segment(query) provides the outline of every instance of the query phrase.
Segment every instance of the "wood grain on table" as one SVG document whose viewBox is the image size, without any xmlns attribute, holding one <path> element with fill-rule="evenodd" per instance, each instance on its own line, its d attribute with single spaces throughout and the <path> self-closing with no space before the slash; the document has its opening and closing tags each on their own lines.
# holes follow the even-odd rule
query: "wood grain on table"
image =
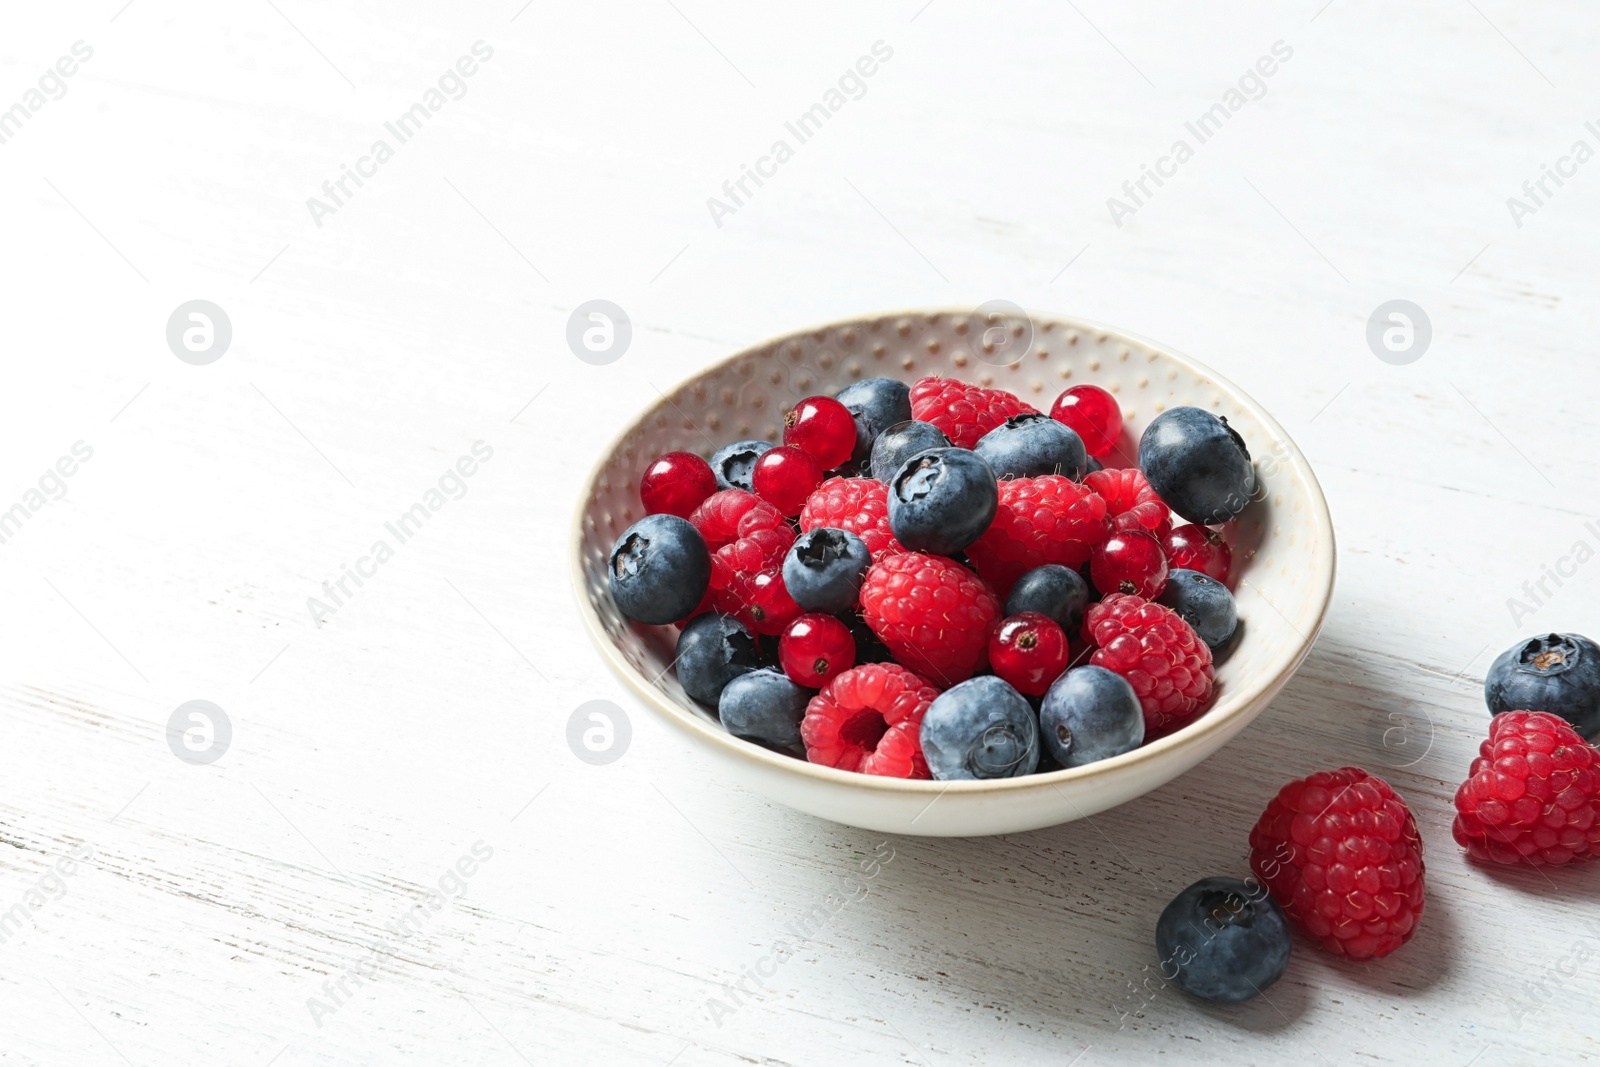
<svg viewBox="0 0 1600 1067">
<path fill-rule="evenodd" d="M 1451 797 L 1486 729 L 1481 674 L 1496 653 L 1534 630 L 1598 631 L 1595 257 L 1600 230 L 1600 166 L 1590 164 L 1600 18 L 1583 4 L 1306 2 L 973 5 L 940 0 L 759 10 L 721 2 L 341 4 L 109 1 L 17 7 L 0 16 L 0 183 L 8 210 L 0 303 L 7 381 L 0 402 L 0 857 L 0 1060 L 22 1064 L 753 1063 L 1567 1063 L 1600 1055 L 1600 870 L 1489 872 L 1467 865 L 1450 839 Z M 1334 512 L 1342 553 L 1335 605 L 1317 651 L 1272 707 L 1222 753 L 1167 787 L 1091 821 L 996 840 L 887 839 L 810 819 L 727 785 L 607 676 L 576 623 L 565 565 L 570 511 L 587 464 L 632 413 L 708 362 L 780 331 L 866 311 L 993 299 L 1111 322 L 1211 364 L 1271 409 L 1311 458 Z M 1153 919 L 1172 894 L 1206 874 L 1244 874 L 1248 826 L 1287 778 L 1350 763 L 1385 774 L 1413 807 L 1427 846 L 1429 905 L 1415 941 L 1381 964 L 1349 966 L 1299 941 L 1287 977 L 1257 1002 L 1212 1008 L 1154 982 Z M 630 710 L 630 747 L 604 767 L 576 759 L 565 738 L 573 709 L 600 698 Z M 622 359 L 596 367 L 567 348 L 568 316 L 594 298 L 625 308 L 634 332 Z M 1396 298 L 1425 309 L 1432 342 L 1412 363 L 1383 362 L 1367 344 L 1368 317 Z M 198 366 L 168 348 L 168 318 L 193 299 L 224 309 L 232 338 L 220 359 Z M 214 763 L 178 757 L 168 720 L 196 699 L 220 707 L 232 734 Z"/>
</svg>

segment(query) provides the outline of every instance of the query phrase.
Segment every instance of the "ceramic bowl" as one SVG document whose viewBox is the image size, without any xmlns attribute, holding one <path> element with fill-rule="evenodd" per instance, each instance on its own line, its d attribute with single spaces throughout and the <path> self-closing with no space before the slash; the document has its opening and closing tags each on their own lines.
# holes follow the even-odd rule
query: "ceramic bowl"
<svg viewBox="0 0 1600 1067">
<path fill-rule="evenodd" d="M 1279 692 L 1308 655 L 1328 609 L 1335 575 L 1335 540 L 1325 499 L 1305 458 L 1276 421 L 1241 389 L 1192 360 L 1121 331 L 1061 316 L 987 307 L 979 309 L 934 309 L 870 315 L 789 334 L 748 348 L 682 383 L 631 421 L 601 454 L 582 491 L 577 508 L 571 561 L 580 614 L 604 662 L 645 707 L 688 737 L 719 776 L 821 818 L 881 832 L 933 836 L 973 836 L 1025 831 L 1091 816 L 1151 791 L 1197 765 L 1239 733 Z M 641 472 L 657 454 L 683 449 L 706 456 L 723 443 L 743 438 L 779 440 L 783 416 L 800 398 L 834 392 L 860 378 L 885 375 L 909 382 L 932 374 L 1007 389 L 1045 412 L 1063 388 L 1088 381 L 1112 391 L 1123 405 L 1125 428 L 1113 466 L 1133 466 L 1143 426 L 1167 407 L 1194 404 L 1224 416 L 1246 439 L 1264 489 L 1225 532 L 1233 548 L 1242 634 L 1217 673 L 1214 704 L 1191 725 L 1127 754 L 1083 767 L 995 781 L 905 781 L 841 771 L 776 753 L 727 734 L 714 715 L 687 697 L 671 671 L 676 629 L 630 625 L 614 608 L 607 589 L 607 557 L 615 539 L 644 513 L 637 494 Z"/>
</svg>

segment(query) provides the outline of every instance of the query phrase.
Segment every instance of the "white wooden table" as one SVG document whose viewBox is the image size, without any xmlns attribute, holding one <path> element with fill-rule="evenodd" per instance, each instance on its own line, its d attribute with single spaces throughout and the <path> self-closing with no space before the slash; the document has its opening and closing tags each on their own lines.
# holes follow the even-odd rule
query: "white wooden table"
<svg viewBox="0 0 1600 1067">
<path fill-rule="evenodd" d="M 101 0 L 6 10 L 0 55 L 0 186 L 5 198 L 0 480 L 0 1061 L 84 1065 L 998 1063 L 1563 1063 L 1600 1053 L 1600 869 L 1495 874 L 1469 867 L 1450 839 L 1451 795 L 1487 726 L 1478 683 L 1495 652 L 1538 629 L 1600 630 L 1600 568 L 1560 559 L 1599 542 L 1593 249 L 1600 234 L 1600 163 L 1563 162 L 1595 114 L 1600 17 L 1579 2 L 1297 3 L 828 3 L 780 14 L 713 0 L 458 5 Z M 1089 822 L 999 840 L 890 840 L 815 821 L 726 785 L 606 676 L 576 625 L 564 562 L 569 510 L 592 454 L 656 390 L 765 335 L 867 309 L 994 300 L 1074 313 L 1148 335 L 1215 366 L 1272 408 L 1316 464 L 1341 534 L 1341 584 L 1317 653 L 1271 709 L 1221 755 L 1157 793 Z M 1416 940 L 1379 965 L 1347 966 L 1303 944 L 1270 999 L 1219 1010 L 1162 989 L 1141 997 L 1159 908 L 1198 876 L 1245 873 L 1246 832 L 1271 792 L 1290 777 L 1352 762 L 1386 775 L 1413 806 L 1427 845 L 1429 906 Z M 576 359 L 564 340 L 570 313 L 591 298 L 615 301 L 634 323 L 627 353 L 604 367 Z M 630 746 L 609 766 L 582 763 L 565 742 L 572 710 L 600 698 L 632 711 Z M 1381 362 L 1365 341 L 1369 315 L 1392 298 L 1425 308 L 1433 341 L 1414 363 Z M 180 361 L 166 342 L 168 316 L 198 298 L 226 312 L 232 342 L 212 363 Z M 232 733 L 219 759 L 168 747 L 168 720 L 193 699 L 219 707 Z M 1227 95 L 1281 41 L 1272 75 Z M 387 528 L 421 502 L 426 515 L 402 542 Z M 1531 201 L 1545 163 L 1571 175 Z M 1130 199 L 1145 164 L 1171 175 Z M 1204 142 L 1185 126 L 1224 103 Z M 1546 566 L 1571 573 L 1528 601 Z"/>
</svg>

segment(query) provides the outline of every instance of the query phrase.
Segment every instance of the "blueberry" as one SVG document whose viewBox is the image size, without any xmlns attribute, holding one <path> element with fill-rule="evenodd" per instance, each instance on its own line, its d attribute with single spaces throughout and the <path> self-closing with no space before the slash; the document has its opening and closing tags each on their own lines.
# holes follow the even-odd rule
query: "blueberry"
<svg viewBox="0 0 1600 1067">
<path fill-rule="evenodd" d="M 1100 666 L 1086 665 L 1069 670 L 1054 682 L 1044 696 L 1040 714 L 1040 727 L 1046 749 L 1062 767 L 1075 767 L 1119 755 L 1137 748 L 1143 743 L 1145 730 L 1142 706 L 1130 683 L 1120 675 Z"/>
<path fill-rule="evenodd" d="M 840 529 L 818 527 L 801 534 L 790 548 L 782 564 L 783 581 L 791 597 L 803 610 L 832 613 L 854 610 L 857 604 L 860 585 L 871 562 L 870 553 L 858 536 Z"/>
<path fill-rule="evenodd" d="M 1079 633 L 1090 597 L 1090 586 L 1079 572 L 1060 564 L 1045 564 L 1024 573 L 1013 586 L 1004 606 L 1004 614 L 1008 617 L 1027 611 L 1042 613 L 1055 621 L 1071 636 Z"/>
<path fill-rule="evenodd" d="M 1583 635 L 1552 633 L 1531 638 L 1499 655 L 1492 665 L 1485 680 L 1485 701 L 1492 714 L 1510 710 L 1546 711 L 1566 719 L 1582 737 L 1592 742 L 1600 741 L 1600 647 Z"/>
<path fill-rule="evenodd" d="M 905 462 L 889 483 L 888 514 L 891 530 L 903 546 L 911 550 L 947 554 L 960 551 L 983 534 L 993 520 L 998 506 L 998 485 L 989 465 L 974 452 L 956 448 L 936 448 L 917 454 Z"/>
<path fill-rule="evenodd" d="M 1237 1003 L 1257 995 L 1281 978 L 1288 964 L 1292 941 L 1282 910 L 1258 882 L 1215 877 L 1199 880 L 1174 898 L 1162 912 L 1155 931 L 1162 976 L 1173 975 L 1174 984 L 1191 995 L 1216 1002 Z"/>
<path fill-rule="evenodd" d="M 1086 465 L 1086 474 L 1100 471 L 1104 469 L 1103 464 L 1093 456 L 1089 456 Z"/>
<path fill-rule="evenodd" d="M 1234 597 L 1224 584 L 1207 575 L 1190 569 L 1176 568 L 1169 572 L 1167 585 L 1156 600 L 1174 611 L 1188 623 L 1213 651 L 1225 644 L 1236 630 L 1238 619 Z"/>
<path fill-rule="evenodd" d="M 1004 681 L 993 675 L 982 675 L 960 683 L 939 695 L 926 712 L 920 731 L 922 750 L 933 777 L 940 780 L 962 780 L 1007 778 L 1033 773 L 1037 766 L 1040 753 L 1038 724 L 1033 710 L 1025 698 Z"/>
<path fill-rule="evenodd" d="M 735 736 L 782 751 L 794 752 L 803 749 L 799 726 L 813 692 L 795 683 L 779 670 L 761 669 L 737 675 L 722 689 L 718 703 L 719 718 L 727 730 Z"/>
<path fill-rule="evenodd" d="M 757 669 L 761 663 L 756 640 L 738 619 L 728 615 L 708 613 L 692 618 L 679 636 L 674 664 L 677 676 L 685 691 L 697 701 L 715 707 L 726 684 L 734 677 Z"/>
<path fill-rule="evenodd" d="M 719 490 L 736 488 L 752 492 L 752 477 L 755 464 L 762 454 L 776 446 L 771 442 L 756 440 L 745 440 L 726 445 L 716 451 L 709 462 Z"/>
<path fill-rule="evenodd" d="M 905 461 L 918 453 L 931 449 L 950 447 L 951 443 L 946 435 L 930 422 L 905 421 L 894 425 L 883 431 L 874 443 L 870 459 L 870 473 L 872 478 L 887 484 Z"/>
<path fill-rule="evenodd" d="M 1246 507 L 1258 484 L 1245 441 L 1223 419 L 1199 408 L 1186 406 L 1169 409 L 1156 417 L 1144 430 L 1139 447 L 1139 465 L 1147 480 L 1163 502 L 1189 522 L 1205 525 L 1216 525 L 1231 519 Z"/>
<path fill-rule="evenodd" d="M 858 465 L 866 464 L 870 458 L 875 440 L 886 429 L 912 418 L 909 386 L 895 379 L 876 377 L 855 382 L 839 392 L 835 398 L 853 415 L 856 427 L 856 443 L 852 459 Z"/>
<path fill-rule="evenodd" d="M 629 527 L 614 544 L 609 557 L 608 574 L 612 597 L 622 614 L 633 621 L 653 625 L 668 624 L 686 616 L 698 606 L 708 587 L 711 571 L 710 551 L 698 531 L 686 520 L 670 514 L 649 515 Z"/>
<path fill-rule="evenodd" d="M 856 651 L 855 660 L 856 664 L 897 662 L 893 654 L 859 613 L 839 616 L 849 629 L 855 642 Z"/>
<path fill-rule="evenodd" d="M 1075 431 L 1050 416 L 1037 413 L 1013 415 L 983 436 L 973 450 L 988 462 L 998 478 L 1024 478 L 1050 474 L 1063 475 L 1080 482 L 1086 473 L 1087 453 L 1083 442 Z"/>
</svg>

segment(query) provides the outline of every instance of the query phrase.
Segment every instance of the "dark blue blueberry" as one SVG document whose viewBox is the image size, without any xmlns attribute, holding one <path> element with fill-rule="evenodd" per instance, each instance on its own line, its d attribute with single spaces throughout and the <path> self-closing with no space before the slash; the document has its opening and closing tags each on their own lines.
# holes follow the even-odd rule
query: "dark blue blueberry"
<svg viewBox="0 0 1600 1067">
<path fill-rule="evenodd" d="M 1142 706 L 1130 683 L 1120 675 L 1100 666 L 1086 665 L 1070 670 L 1058 678 L 1044 694 L 1040 714 L 1040 726 L 1046 748 L 1062 767 L 1075 767 L 1119 755 L 1137 748 L 1143 743 L 1145 730 Z"/>
<path fill-rule="evenodd" d="M 1064 475 L 1078 482 L 1086 475 L 1087 453 L 1083 442 L 1075 431 L 1050 416 L 1037 413 L 1025 413 L 1013 416 L 984 435 L 973 450 L 988 462 L 998 478 L 1023 478 L 1051 474 Z"/>
<path fill-rule="evenodd" d="M 1040 750 L 1038 725 L 1032 706 L 1013 687 L 994 675 L 982 675 L 960 683 L 939 695 L 926 712 L 920 731 L 922 750 L 934 779 L 959 780 L 1008 778 L 1033 773 L 1038 764 Z"/>
<path fill-rule="evenodd" d="M 1156 945 L 1161 961 L 1161 974 L 1189 994 L 1215 1002 L 1234 1003 L 1250 999 L 1277 981 L 1287 968 L 1291 949 L 1290 931 L 1280 909 L 1260 883 L 1226 878 L 1205 878 L 1188 887 L 1165 907 L 1156 926 Z"/>
<path fill-rule="evenodd" d="M 1592 742 L 1600 741 L 1600 647 L 1583 635 L 1552 633 L 1531 638 L 1499 655 L 1492 665 L 1485 680 L 1485 701 L 1492 714 L 1510 710 L 1546 711 L 1566 719 L 1582 737 Z"/>
<path fill-rule="evenodd" d="M 857 535 L 839 529 L 819 527 L 801 534 L 791 547 L 782 564 L 783 581 L 790 595 L 800 607 L 807 611 L 835 613 L 853 610 L 857 605 L 860 585 L 872 560 L 868 549 Z"/>
<path fill-rule="evenodd" d="M 993 520 L 998 506 L 998 486 L 991 468 L 977 453 L 957 448 L 937 448 L 922 452 L 906 461 L 888 484 L 888 516 L 893 534 L 906 549 L 943 554 L 959 552 L 983 534 Z"/>
<path fill-rule="evenodd" d="M 856 664 L 897 662 L 893 654 L 859 614 L 851 614 L 839 616 L 849 629 L 855 642 L 856 653 L 855 660 Z"/>
<path fill-rule="evenodd" d="M 1104 469 L 1103 464 L 1093 456 L 1089 456 L 1086 465 L 1086 474 L 1100 471 Z"/>
<path fill-rule="evenodd" d="M 672 514 L 649 515 L 629 527 L 615 543 L 609 557 L 608 572 L 611 595 L 622 614 L 633 621 L 653 625 L 667 624 L 685 617 L 698 606 L 708 587 L 711 571 L 710 553 L 703 538 L 689 522 Z"/>
<path fill-rule="evenodd" d="M 1170 409 L 1157 416 L 1145 429 L 1139 445 L 1139 466 L 1152 488 L 1170 508 L 1191 523 L 1214 525 L 1227 521 L 1243 510 L 1258 486 L 1255 473 L 1245 441 L 1221 418 L 1200 408 L 1185 406 Z"/>
<path fill-rule="evenodd" d="M 1089 584 L 1079 572 L 1060 564 L 1045 564 L 1024 573 L 1013 586 L 1005 604 L 1004 614 L 1008 617 L 1027 611 L 1037 612 L 1054 619 L 1070 636 L 1079 633 L 1091 594 Z"/>
<path fill-rule="evenodd" d="M 735 736 L 782 751 L 795 752 L 803 749 L 799 726 L 814 691 L 796 684 L 780 671 L 761 669 L 737 675 L 722 689 L 718 703 L 719 717 L 726 729 Z"/>
<path fill-rule="evenodd" d="M 1234 597 L 1224 584 L 1200 572 L 1183 568 L 1175 568 L 1169 572 L 1167 585 L 1156 600 L 1174 611 L 1188 623 L 1213 651 L 1221 647 L 1236 631 L 1238 619 Z"/>
<path fill-rule="evenodd" d="M 850 411 L 855 420 L 857 440 L 852 459 L 858 466 L 869 462 L 875 440 L 885 429 L 912 418 L 909 385 L 894 379 L 877 377 L 862 380 L 849 385 L 837 394 L 836 399 Z"/>
<path fill-rule="evenodd" d="M 735 676 L 757 669 L 761 664 L 756 640 L 735 617 L 714 613 L 707 613 L 695 617 L 685 627 L 679 637 L 674 665 L 679 682 L 690 696 L 701 703 L 716 707 L 724 687 Z"/>
<path fill-rule="evenodd" d="M 890 427 L 882 432 L 874 443 L 869 464 L 871 477 L 887 484 L 905 461 L 918 453 L 931 449 L 950 447 L 951 443 L 946 435 L 931 423 L 916 421 L 905 421 Z"/>
<path fill-rule="evenodd" d="M 752 491 L 752 475 L 755 464 L 762 454 L 776 446 L 771 442 L 756 440 L 746 440 L 725 445 L 714 453 L 710 462 L 718 488 L 723 490 L 733 488 Z"/>
</svg>

